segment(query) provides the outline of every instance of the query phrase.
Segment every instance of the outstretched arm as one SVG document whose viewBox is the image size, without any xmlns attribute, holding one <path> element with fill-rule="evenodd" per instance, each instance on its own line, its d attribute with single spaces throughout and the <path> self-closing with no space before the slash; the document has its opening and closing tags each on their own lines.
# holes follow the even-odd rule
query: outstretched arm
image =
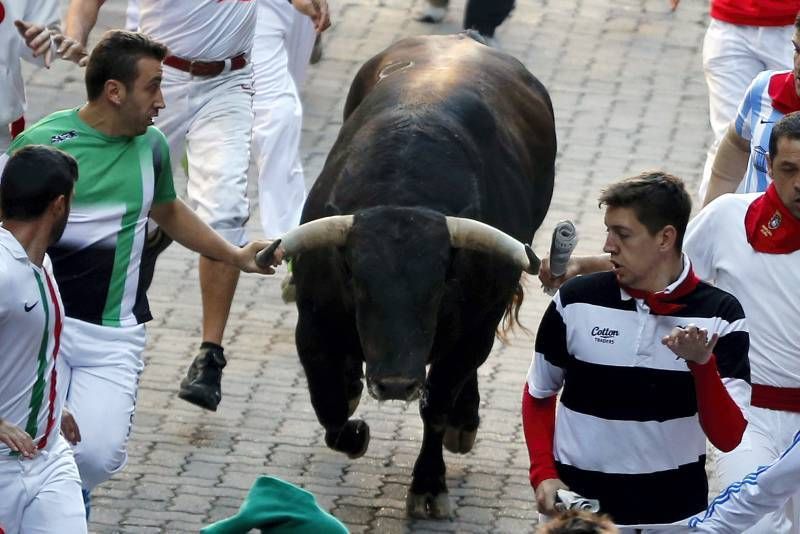
<svg viewBox="0 0 800 534">
<path fill-rule="evenodd" d="M 270 267 L 262 268 L 255 263 L 255 257 L 256 253 L 268 246 L 269 242 L 260 241 L 252 242 L 241 248 L 233 246 L 229 243 L 204 222 L 181 200 L 176 199 L 171 201 L 153 205 L 151 212 L 152 219 L 173 239 L 186 247 L 207 257 L 233 265 L 245 272 L 254 272 L 264 274 L 274 274 L 274 269 Z M 273 265 L 279 265 L 283 257 L 283 250 L 279 247 L 272 257 Z"/>
<path fill-rule="evenodd" d="M 557 289 L 568 280 L 578 275 L 589 274 L 596 272 L 607 271 L 613 268 L 608 254 L 604 254 L 593 256 L 571 256 L 567 264 L 567 269 L 565 274 L 560 277 L 554 277 L 551 272 L 550 267 L 549 257 L 544 258 L 541 263 L 538 276 L 544 287 Z"/>
</svg>

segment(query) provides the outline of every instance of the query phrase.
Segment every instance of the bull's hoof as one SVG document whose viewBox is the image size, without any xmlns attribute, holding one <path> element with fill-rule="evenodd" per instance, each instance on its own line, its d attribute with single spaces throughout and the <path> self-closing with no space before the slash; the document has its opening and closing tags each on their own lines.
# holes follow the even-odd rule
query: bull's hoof
<svg viewBox="0 0 800 534">
<path fill-rule="evenodd" d="M 447 8 L 431 6 L 427 6 L 420 14 L 415 17 L 418 22 L 433 24 L 440 23 L 445 17 L 447 13 Z"/>
<path fill-rule="evenodd" d="M 459 454 L 465 454 L 472 450 L 477 436 L 477 429 L 469 430 L 448 426 L 445 431 L 443 439 L 443 444 L 448 451 Z"/>
<path fill-rule="evenodd" d="M 409 517 L 421 519 L 450 519 L 452 516 L 452 508 L 448 493 L 444 492 L 434 495 L 430 493 L 422 494 L 417 494 L 410 490 L 407 495 L 406 506 Z"/>
<path fill-rule="evenodd" d="M 330 431 L 326 431 L 325 440 L 328 447 L 334 450 L 345 453 L 349 458 L 354 459 L 358 458 L 364 455 L 368 447 L 370 436 L 369 427 L 365 421 L 356 419 L 346 422 L 339 432 Z"/>
</svg>

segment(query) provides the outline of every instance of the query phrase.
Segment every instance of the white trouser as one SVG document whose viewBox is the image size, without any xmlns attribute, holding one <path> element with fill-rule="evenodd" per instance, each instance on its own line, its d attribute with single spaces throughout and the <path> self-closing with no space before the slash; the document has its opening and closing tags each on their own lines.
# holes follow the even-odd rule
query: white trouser
<svg viewBox="0 0 800 534">
<path fill-rule="evenodd" d="M 0 126 L 0 154 L 5 154 L 12 141 L 9 128 L 7 125 L 4 128 Z"/>
<path fill-rule="evenodd" d="M 76 534 L 87 533 L 84 504 L 81 493 L 80 479 L 72 452 L 65 440 L 59 435 L 49 450 L 39 451 L 38 455 L 32 459 L 23 459 L 19 457 L 0 457 L 0 529 L 7 534 L 51 534 L 57 532 Z"/>
<path fill-rule="evenodd" d="M 742 479 L 756 468 L 773 462 L 792 444 L 794 435 L 800 427 L 800 414 L 796 413 L 752 407 L 748 413 L 748 424 L 740 445 L 730 453 L 722 453 L 718 456 L 716 468 L 719 481 L 723 488 Z M 767 515 L 753 527 L 747 530 L 747 534 L 770 534 L 793 533 L 800 532 L 800 494 L 795 494 L 782 509 Z"/>
<path fill-rule="evenodd" d="M 703 49 L 703 64 L 708 91 L 710 122 L 715 138 L 709 149 L 699 192 L 700 200 L 704 199 L 714 159 L 719 142 L 736 115 L 738 107 L 747 88 L 759 72 L 766 70 L 792 69 L 793 47 L 791 41 L 794 30 L 794 25 L 771 27 L 743 26 L 723 22 L 712 18 L 704 38 Z"/>
<path fill-rule="evenodd" d="M 300 70 L 297 75 L 304 77 L 305 69 L 300 67 L 299 55 L 305 53 L 305 64 L 307 64 L 314 38 L 313 27 L 310 35 L 303 29 L 312 24 L 309 18 L 296 11 L 289 3 L 282 0 L 260 0 L 253 52 L 255 93 L 254 106 L 255 117 L 253 130 L 252 149 L 258 175 L 258 187 L 261 224 L 266 237 L 278 237 L 298 225 L 306 193 L 304 175 L 299 153 L 303 111 L 296 84 L 290 70 L 291 65 Z"/>
<path fill-rule="evenodd" d="M 243 68 L 211 77 L 197 77 L 165 65 L 162 86 L 166 107 L 156 119 L 156 124 L 168 138 L 173 169 L 179 168 L 185 151 L 188 163 L 187 201 L 198 216 L 232 244 L 240 246 L 246 243 L 245 224 L 249 217 L 249 205 L 246 191 L 253 117 L 252 100 L 253 96 L 252 68 L 250 64 Z"/>
<path fill-rule="evenodd" d="M 104 482 L 124 467 L 127 461 L 127 445 L 133 421 L 139 378 L 143 368 L 142 354 L 146 343 L 145 325 L 122 327 L 101 326 L 66 317 L 61 340 L 61 352 L 59 376 L 69 377 L 66 406 L 73 415 L 79 428 L 83 440 L 74 448 L 76 462 L 80 472 L 83 488 L 90 491 L 98 484 Z"/>
</svg>

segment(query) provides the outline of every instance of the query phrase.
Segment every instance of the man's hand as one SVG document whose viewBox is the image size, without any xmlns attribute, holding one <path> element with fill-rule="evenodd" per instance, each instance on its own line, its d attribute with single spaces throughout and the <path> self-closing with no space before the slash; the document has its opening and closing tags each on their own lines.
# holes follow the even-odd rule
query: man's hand
<svg viewBox="0 0 800 534">
<path fill-rule="evenodd" d="M 680 2 L 680 0 L 669 0 L 669 4 L 671 9 L 671 11 L 675 11 L 677 8 Z"/>
<path fill-rule="evenodd" d="M 264 274 L 274 274 L 275 271 L 273 267 L 262 268 L 257 265 L 255 259 L 256 254 L 271 244 L 271 241 L 254 241 L 237 250 L 236 266 L 244 272 Z M 284 248 L 278 247 L 272 255 L 272 266 L 278 266 L 282 262 L 284 255 Z"/>
<path fill-rule="evenodd" d="M 331 25 L 329 10 L 327 0 L 291 0 L 293 7 L 298 11 L 306 15 L 311 19 L 318 34 L 323 32 Z"/>
<path fill-rule="evenodd" d="M 50 30 L 44 26 L 20 20 L 15 20 L 14 24 L 20 34 L 24 40 L 26 45 L 33 51 L 33 57 L 37 57 L 45 55 L 45 66 L 49 67 L 51 60 L 49 52 L 52 44 Z"/>
<path fill-rule="evenodd" d="M 18 452 L 24 457 L 30 459 L 36 455 L 37 450 L 30 435 L 20 428 L 12 424 L 0 419 L 0 441 L 9 447 L 13 452 Z"/>
<path fill-rule="evenodd" d="M 89 55 L 86 49 L 81 43 L 58 32 L 52 32 L 53 40 L 57 47 L 56 54 L 62 59 L 76 63 L 81 67 L 85 67 L 88 62 Z"/>
<path fill-rule="evenodd" d="M 565 274 L 559 277 L 554 277 L 550 269 L 550 257 L 545 257 L 541 262 L 538 275 L 540 281 L 545 289 L 557 289 L 568 280 L 581 274 L 580 265 L 580 258 L 571 256 L 567 263 L 567 268 Z"/>
<path fill-rule="evenodd" d="M 718 333 L 714 333 L 709 341 L 707 330 L 699 328 L 693 324 L 689 324 L 685 328 L 677 327 L 673 328 L 670 334 L 662 338 L 662 343 L 669 348 L 679 357 L 684 359 L 701 365 L 708 362 L 719 337 Z"/>
<path fill-rule="evenodd" d="M 559 511 L 555 509 L 556 497 L 557 490 L 562 489 L 570 489 L 559 479 L 548 479 L 541 482 L 537 487 L 535 491 L 536 502 L 539 513 L 549 516 L 557 515 Z"/>
<path fill-rule="evenodd" d="M 67 409 L 63 409 L 61 420 L 61 432 L 64 437 L 70 444 L 75 445 L 81 441 L 81 435 L 77 424 L 72 414 Z"/>
</svg>

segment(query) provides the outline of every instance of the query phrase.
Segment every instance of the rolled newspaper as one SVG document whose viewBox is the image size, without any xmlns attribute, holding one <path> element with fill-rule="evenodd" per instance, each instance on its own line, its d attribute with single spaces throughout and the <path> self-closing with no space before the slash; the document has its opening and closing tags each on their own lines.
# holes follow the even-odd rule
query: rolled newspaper
<svg viewBox="0 0 800 534">
<path fill-rule="evenodd" d="M 550 271 L 553 277 L 558 277 L 562 276 L 566 273 L 568 262 L 578 242 L 578 237 L 576 229 L 573 223 L 568 220 L 558 222 L 553 231 L 549 259 Z M 556 290 L 555 288 L 544 287 L 545 294 L 554 295 Z"/>
<path fill-rule="evenodd" d="M 585 498 L 574 492 L 563 489 L 558 489 L 556 499 L 555 508 L 560 511 L 571 510 L 583 510 L 597 513 L 600 509 L 600 504 L 598 500 Z"/>
</svg>

